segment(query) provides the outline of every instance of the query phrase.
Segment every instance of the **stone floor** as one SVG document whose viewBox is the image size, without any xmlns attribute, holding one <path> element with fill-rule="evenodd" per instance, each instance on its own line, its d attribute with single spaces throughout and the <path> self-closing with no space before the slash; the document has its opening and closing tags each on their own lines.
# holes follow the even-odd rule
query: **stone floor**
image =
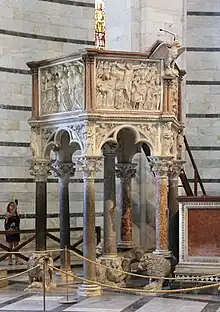
<svg viewBox="0 0 220 312">
<path fill-rule="evenodd" d="M 65 311 L 68 312 L 178 312 L 220 312 L 220 296 L 184 294 L 172 296 L 154 296 L 145 295 L 147 296 L 119 293 L 120 294 L 108 292 L 104 293 L 102 297 L 87 298 L 81 299 L 76 304 L 68 303 L 62 304 L 62 299 L 65 299 L 65 287 L 60 285 L 55 292 L 46 295 L 46 310 L 53 312 Z M 28 285 L 21 281 L 13 283 L 6 288 L 0 290 L 0 312 L 8 311 L 33 312 L 38 312 L 43 311 L 43 297 L 41 293 L 35 294 L 24 292 L 24 288 Z M 75 294 L 75 288 L 70 286 L 69 293 L 69 300 L 73 299 Z"/>
</svg>

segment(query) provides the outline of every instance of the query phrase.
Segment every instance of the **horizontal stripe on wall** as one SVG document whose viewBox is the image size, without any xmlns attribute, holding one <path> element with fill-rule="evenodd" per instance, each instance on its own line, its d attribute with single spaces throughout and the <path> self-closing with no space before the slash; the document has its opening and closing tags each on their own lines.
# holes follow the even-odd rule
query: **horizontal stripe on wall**
<svg viewBox="0 0 220 312">
<path fill-rule="evenodd" d="M 198 11 L 187 11 L 187 15 L 190 16 L 220 16 L 220 12 L 214 12 Z"/>
<path fill-rule="evenodd" d="M 47 36 L 35 34 L 26 33 L 13 31 L 4 29 L 0 29 L 0 34 L 4 35 L 20 37 L 32 39 L 36 39 L 41 40 L 58 42 L 65 43 L 77 44 L 84 45 L 89 45 L 94 46 L 95 44 L 95 42 L 93 41 L 77 39 L 64 38 L 58 37 Z"/>
<path fill-rule="evenodd" d="M 193 151 L 220 151 L 220 146 L 190 146 L 190 149 Z"/>
<path fill-rule="evenodd" d="M 20 218 L 23 219 L 32 219 L 36 217 L 36 216 L 37 215 L 29 213 L 31 214 L 19 214 Z M 60 214 L 58 213 L 48 213 L 47 216 L 47 218 L 59 218 L 60 216 Z M 74 217 L 78 218 L 76 217 L 83 217 L 83 213 L 70 213 L 69 216 L 74 218 Z M 103 217 L 104 214 L 102 212 L 99 212 L 95 213 L 96 217 Z M 5 215 L 0 215 L 0 219 L 4 219 L 5 217 Z"/>
<path fill-rule="evenodd" d="M 220 118 L 220 113 L 218 114 L 200 114 L 190 113 L 185 115 L 187 116 L 185 117 L 190 118 Z"/>
<path fill-rule="evenodd" d="M 39 0 L 37 1 L 46 2 L 55 3 L 67 5 L 78 6 L 82 7 L 86 7 L 95 8 L 95 4 L 91 3 L 82 2 L 78 1 L 62 0 Z"/>
<path fill-rule="evenodd" d="M 30 70 L 20 69 L 14 68 L 4 67 L 0 67 L 0 72 L 5 72 L 17 74 L 31 75 L 31 71 Z"/>
<path fill-rule="evenodd" d="M 28 142 L 12 142 L 0 141 L 0 146 L 15 147 L 30 147 L 30 143 Z"/>
<path fill-rule="evenodd" d="M 205 178 L 200 180 L 203 182 L 201 183 L 205 183 L 203 184 L 208 183 L 220 183 L 220 179 L 216 178 L 218 179 L 213 179 L 215 178 L 211 179 L 207 178 L 208 179 Z M 191 183 L 194 183 L 194 179 L 189 179 L 187 180 Z"/>
<path fill-rule="evenodd" d="M 10 105 L 6 105 L 2 104 L 1 106 L 0 104 L 0 109 L 10 110 L 23 111 L 31 111 L 32 109 L 31 107 L 27 106 L 22 106 Z"/>
<path fill-rule="evenodd" d="M 220 52 L 220 47 L 187 47 L 187 51 L 190 52 Z"/>
<path fill-rule="evenodd" d="M 0 178 L 0 183 L 35 183 L 35 182 L 34 178 Z M 75 178 L 71 179 L 70 178 L 70 183 L 83 183 L 83 179 L 78 178 L 74 179 Z M 104 179 L 102 178 L 98 178 L 94 180 L 96 184 L 97 183 L 103 183 L 104 181 Z M 58 179 L 54 179 L 56 178 L 52 179 L 48 179 L 47 182 L 50 183 L 58 183 Z"/>
<path fill-rule="evenodd" d="M 209 81 L 193 80 L 187 80 L 186 83 L 186 85 L 202 85 L 200 86 L 207 85 L 220 85 L 220 81 Z"/>
</svg>

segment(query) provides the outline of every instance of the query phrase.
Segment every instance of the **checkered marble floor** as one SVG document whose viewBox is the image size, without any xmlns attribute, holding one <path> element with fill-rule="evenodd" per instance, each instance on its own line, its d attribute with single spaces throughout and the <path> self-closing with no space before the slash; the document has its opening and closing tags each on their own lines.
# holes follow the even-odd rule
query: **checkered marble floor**
<svg viewBox="0 0 220 312">
<path fill-rule="evenodd" d="M 64 299 L 64 294 L 60 295 L 52 294 L 46 296 L 46 310 L 53 312 L 120 312 L 181 312 L 220 312 L 220 296 L 191 295 L 193 294 L 186 295 L 166 296 L 161 297 L 155 296 L 142 296 L 127 294 L 105 293 L 102 297 L 87 298 L 83 299 L 74 304 L 71 303 L 63 304 L 61 299 Z M 11 312 L 15 311 L 26 312 L 38 312 L 43 311 L 43 299 L 41 294 L 32 294 L 23 292 L 19 284 L 10 288 L 0 291 L 0 312 Z M 74 297 L 69 296 L 70 300 Z"/>
</svg>

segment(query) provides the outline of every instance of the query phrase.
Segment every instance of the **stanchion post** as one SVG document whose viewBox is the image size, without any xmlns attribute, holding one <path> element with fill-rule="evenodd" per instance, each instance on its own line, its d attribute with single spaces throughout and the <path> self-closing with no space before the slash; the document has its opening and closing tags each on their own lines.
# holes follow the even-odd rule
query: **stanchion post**
<svg viewBox="0 0 220 312">
<path fill-rule="evenodd" d="M 68 249 L 66 245 L 65 248 L 65 260 L 66 276 L 66 301 L 68 302 L 69 297 L 68 288 Z"/>
<path fill-rule="evenodd" d="M 43 311 L 45 312 L 46 310 L 46 260 L 44 257 L 43 264 Z"/>
</svg>

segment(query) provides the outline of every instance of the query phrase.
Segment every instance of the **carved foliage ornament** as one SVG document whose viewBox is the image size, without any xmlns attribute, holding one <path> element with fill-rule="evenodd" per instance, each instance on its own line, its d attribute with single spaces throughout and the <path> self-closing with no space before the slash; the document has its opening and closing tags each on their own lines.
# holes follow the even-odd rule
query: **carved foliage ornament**
<svg viewBox="0 0 220 312">
<path fill-rule="evenodd" d="M 84 66 L 82 62 L 78 61 L 73 61 L 71 62 L 65 63 L 43 69 L 41 69 L 40 82 L 41 113 L 42 115 L 63 112 L 82 110 L 84 98 L 83 99 L 84 90 L 83 82 L 84 80 Z"/>
<path fill-rule="evenodd" d="M 74 124 L 71 128 L 76 134 L 78 137 L 81 143 L 83 150 L 82 152 L 84 153 L 91 154 L 89 153 L 94 154 L 95 152 L 96 145 L 95 143 L 96 139 L 94 138 L 96 137 L 95 132 L 95 127 L 94 123 L 90 122 L 81 122 L 83 123 Z"/>
<path fill-rule="evenodd" d="M 97 62 L 96 81 L 96 108 L 104 110 L 112 109 L 121 110 L 149 110 L 151 111 L 160 110 L 161 96 L 161 69 L 160 62 L 138 61 L 107 61 L 100 60 Z"/>
<path fill-rule="evenodd" d="M 29 169 L 30 175 L 34 176 L 36 180 L 44 180 L 46 179 L 49 174 L 50 176 L 51 165 L 49 161 L 36 161 L 35 159 L 31 159 L 29 162 L 30 166 Z"/>
<path fill-rule="evenodd" d="M 163 124 L 162 131 L 162 155 L 165 156 L 169 156 L 174 154 L 175 152 L 174 144 L 175 142 L 175 136 L 174 132 L 172 128 L 172 122 L 169 122 L 164 125 Z"/>
<path fill-rule="evenodd" d="M 162 177 L 167 177 L 168 174 L 172 165 L 172 161 L 173 157 L 158 157 L 150 156 L 148 158 L 150 162 L 150 166 L 151 170 L 155 175 L 155 176 L 159 178 Z"/>
<path fill-rule="evenodd" d="M 69 177 L 74 175 L 75 171 L 74 165 L 73 163 L 69 163 L 57 161 L 55 161 L 52 165 L 52 169 L 53 173 L 56 177 L 66 179 L 68 182 Z"/>
<path fill-rule="evenodd" d="M 122 180 L 122 182 L 128 183 L 132 181 L 130 180 L 135 177 L 136 171 L 135 167 L 136 169 L 137 164 L 133 163 L 120 163 L 116 164 L 116 176 Z"/>
<path fill-rule="evenodd" d="M 75 157 L 75 167 L 77 170 L 78 171 L 83 173 L 83 177 L 86 178 L 94 178 L 95 174 L 101 170 L 102 161 L 102 157 L 94 156 L 93 157 L 79 156 L 80 157 Z"/>
</svg>

